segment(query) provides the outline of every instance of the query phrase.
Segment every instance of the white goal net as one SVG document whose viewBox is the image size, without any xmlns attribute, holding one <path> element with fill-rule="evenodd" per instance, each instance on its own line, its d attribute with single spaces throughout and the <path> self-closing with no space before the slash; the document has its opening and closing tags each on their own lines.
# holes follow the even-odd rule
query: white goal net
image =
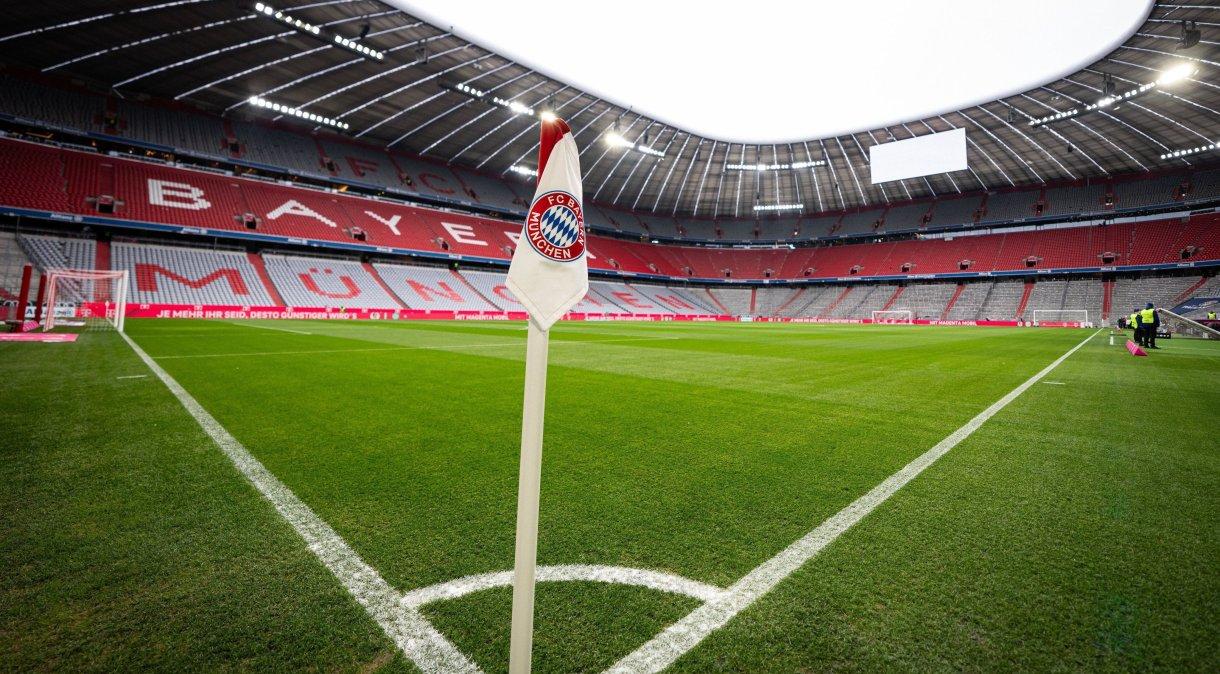
<svg viewBox="0 0 1220 674">
<path fill-rule="evenodd" d="M 1160 316 L 1160 330 L 1176 337 L 1184 337 L 1215 340 L 1220 339 L 1220 331 L 1191 319 L 1164 309 L 1157 309 Z"/>
<path fill-rule="evenodd" d="M 51 269 L 46 272 L 46 291 L 43 330 L 48 331 L 58 328 L 77 328 L 85 330 L 115 330 L 122 332 L 124 328 L 128 282 L 128 272 L 72 269 Z"/>
<path fill-rule="evenodd" d="M 1083 309 L 1073 310 L 1049 310 L 1035 309 L 1032 314 L 1032 324 L 1037 326 L 1082 327 L 1093 327 L 1088 311 Z"/>
<path fill-rule="evenodd" d="M 872 323 L 891 324 L 913 324 L 913 314 L 911 310 L 907 309 L 901 309 L 899 310 L 875 310 L 871 312 Z"/>
</svg>

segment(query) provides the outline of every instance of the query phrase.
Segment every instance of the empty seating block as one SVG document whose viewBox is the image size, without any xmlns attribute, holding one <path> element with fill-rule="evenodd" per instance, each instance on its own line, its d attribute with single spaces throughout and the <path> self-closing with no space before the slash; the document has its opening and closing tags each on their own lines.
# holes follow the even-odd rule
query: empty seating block
<svg viewBox="0 0 1220 674">
<path fill-rule="evenodd" d="M 255 269 L 244 252 L 211 250 L 126 243 L 115 243 L 112 247 L 112 267 L 129 271 L 129 301 L 138 303 L 161 304 L 255 306 L 270 306 L 275 304 L 264 287 Z"/>
<path fill-rule="evenodd" d="M 978 195 L 958 198 L 946 198 L 937 200 L 933 207 L 931 219 L 927 227 L 943 227 L 968 226 L 974 223 L 975 214 L 983 201 Z"/>
<path fill-rule="evenodd" d="M 462 278 L 447 269 L 432 267 L 417 267 L 393 264 L 375 263 L 374 268 L 394 293 L 411 309 L 455 311 L 495 311 L 500 308 L 490 303 L 478 292 L 465 283 Z"/>
<path fill-rule="evenodd" d="M 630 287 L 656 305 L 677 315 L 706 315 L 712 312 L 704 305 L 670 287 L 633 283 Z"/>
<path fill-rule="evenodd" d="M 1033 207 L 1038 193 L 1029 191 L 1017 191 L 1015 192 L 993 193 L 989 195 L 986 201 L 986 212 L 979 222 L 992 222 L 1023 219 L 1033 217 L 1034 213 Z"/>
<path fill-rule="evenodd" d="M 205 157 L 221 159 L 228 158 L 230 154 L 224 146 L 224 132 L 222 124 L 217 118 L 180 110 L 172 110 L 131 103 L 125 100 L 119 100 L 116 105 L 119 118 L 124 124 L 120 131 L 121 135 L 136 140 L 174 148 L 183 153 Z"/>
<path fill-rule="evenodd" d="M 399 309 L 402 305 L 389 295 L 374 278 L 360 263 L 342 260 L 274 255 L 265 255 L 264 259 L 268 274 L 286 303 L 291 307 L 329 308 Z"/>
<path fill-rule="evenodd" d="M 750 314 L 750 307 L 752 290 L 748 288 L 711 288 L 710 292 L 728 312 L 731 315 L 746 315 Z"/>
</svg>

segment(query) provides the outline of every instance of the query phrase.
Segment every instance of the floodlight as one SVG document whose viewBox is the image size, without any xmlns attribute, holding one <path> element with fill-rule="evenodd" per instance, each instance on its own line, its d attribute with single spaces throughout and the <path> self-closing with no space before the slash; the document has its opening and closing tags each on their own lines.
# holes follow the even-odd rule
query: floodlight
<svg viewBox="0 0 1220 674">
<path fill-rule="evenodd" d="M 1160 77 L 1156 81 L 1159 86 L 1166 86 L 1172 84 L 1187 78 L 1195 73 L 1196 68 L 1192 63 L 1186 62 L 1180 62 L 1165 70 Z"/>
</svg>

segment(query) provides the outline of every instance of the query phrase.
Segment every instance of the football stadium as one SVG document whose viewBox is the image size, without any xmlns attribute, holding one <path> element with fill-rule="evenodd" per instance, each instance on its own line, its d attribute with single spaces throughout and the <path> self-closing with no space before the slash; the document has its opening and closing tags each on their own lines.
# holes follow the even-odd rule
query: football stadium
<svg viewBox="0 0 1220 674">
<path fill-rule="evenodd" d="M 47 0 L 7 2 L 0 34 L 0 448 L 0 669 L 7 671 L 677 672 L 968 671 L 1219 671 L 1220 654 L 1220 6 L 1201 0 L 942 0 L 866 3 L 510 3 L 395 0 Z"/>
</svg>

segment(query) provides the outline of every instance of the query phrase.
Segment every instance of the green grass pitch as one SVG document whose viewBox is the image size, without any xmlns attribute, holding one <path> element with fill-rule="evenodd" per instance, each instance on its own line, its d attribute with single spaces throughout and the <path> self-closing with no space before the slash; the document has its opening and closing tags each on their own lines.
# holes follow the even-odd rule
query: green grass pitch
<svg viewBox="0 0 1220 674">
<path fill-rule="evenodd" d="M 1134 358 L 1102 332 L 818 555 L 672 665 L 672 671 L 973 670 L 1216 670 L 1220 616 L 1220 344 L 1168 339 L 1149 358 Z M 885 326 L 573 323 L 552 330 L 538 563 L 609 565 L 657 570 L 725 588 L 894 473 L 1087 337 L 1092 331 Z M 0 568 L 0 667 L 7 670 L 230 670 L 415 671 L 412 664 L 122 340 L 114 333 L 86 333 L 77 344 L 0 344 Z M 521 323 L 131 321 L 127 333 L 393 587 L 403 591 L 512 567 L 525 331 Z M 696 607 L 697 600 L 646 588 L 590 582 L 538 583 L 534 671 L 602 671 Z M 422 612 L 456 647 L 489 673 L 507 668 L 511 589 L 495 588 L 424 606 Z"/>
</svg>

